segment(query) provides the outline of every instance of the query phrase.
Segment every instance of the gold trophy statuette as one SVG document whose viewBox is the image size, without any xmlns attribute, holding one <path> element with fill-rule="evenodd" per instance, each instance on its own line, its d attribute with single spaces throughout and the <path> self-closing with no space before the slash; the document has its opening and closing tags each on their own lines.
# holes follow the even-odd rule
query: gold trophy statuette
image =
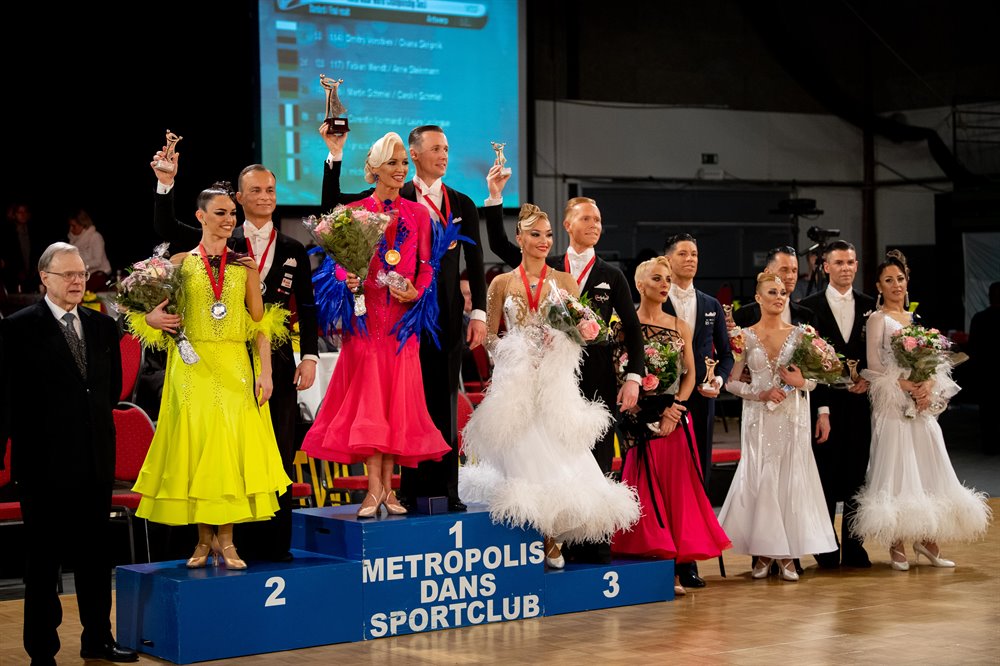
<svg viewBox="0 0 1000 666">
<path fill-rule="evenodd" d="M 176 134 L 167 129 L 165 139 L 166 148 L 165 153 L 165 159 L 158 160 L 155 166 L 156 170 L 166 173 L 173 173 L 176 167 L 172 161 L 175 151 L 175 146 L 183 137 Z"/>
<path fill-rule="evenodd" d="M 704 390 L 714 390 L 716 389 L 714 381 L 715 376 L 714 372 L 714 368 L 718 365 L 718 361 L 706 356 L 704 360 L 705 361 L 706 371 L 705 377 L 701 385 Z"/>
<path fill-rule="evenodd" d="M 327 132 L 337 136 L 341 136 L 350 130 L 346 116 L 347 110 L 339 99 L 338 88 L 343 83 L 343 79 L 336 79 L 320 74 L 320 81 L 326 92 L 326 116 Z"/>
<path fill-rule="evenodd" d="M 849 376 L 852 383 L 857 383 L 860 379 L 859 375 L 857 371 L 857 367 L 859 363 L 859 360 L 849 359 L 845 361 L 849 371 Z"/>
<path fill-rule="evenodd" d="M 512 172 L 511 168 L 505 166 L 507 161 L 503 151 L 506 144 L 505 142 L 501 143 L 491 141 L 492 148 L 496 154 L 496 159 L 501 167 L 501 173 L 505 175 L 510 175 Z"/>
</svg>

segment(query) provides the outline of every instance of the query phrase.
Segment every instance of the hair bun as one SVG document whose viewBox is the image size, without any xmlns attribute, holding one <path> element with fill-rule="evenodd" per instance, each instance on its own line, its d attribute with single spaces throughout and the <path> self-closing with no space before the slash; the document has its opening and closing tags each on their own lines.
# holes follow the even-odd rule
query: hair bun
<svg viewBox="0 0 1000 666">
<path fill-rule="evenodd" d="M 230 181 L 216 181 L 207 189 L 212 190 L 219 190 L 227 193 L 228 195 L 232 196 L 236 193 Z"/>
<path fill-rule="evenodd" d="M 519 211 L 518 220 L 523 221 L 537 216 L 542 213 L 541 209 L 536 205 L 529 203 L 523 203 Z"/>
<path fill-rule="evenodd" d="M 904 268 L 908 267 L 907 261 L 904 254 L 899 250 L 897 249 L 893 249 L 886 252 L 886 259 L 894 259 L 902 264 Z"/>
<path fill-rule="evenodd" d="M 765 271 L 758 274 L 756 280 L 758 284 L 769 282 L 776 282 L 784 284 L 782 279 L 777 274 L 767 271 Z"/>
</svg>

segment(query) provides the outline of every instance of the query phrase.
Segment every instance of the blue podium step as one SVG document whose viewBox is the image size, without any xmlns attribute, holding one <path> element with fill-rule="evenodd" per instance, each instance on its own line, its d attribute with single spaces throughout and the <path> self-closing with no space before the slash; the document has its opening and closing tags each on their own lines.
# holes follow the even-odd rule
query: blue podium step
<svg viewBox="0 0 1000 666">
<path fill-rule="evenodd" d="M 383 516 L 375 519 L 356 519 L 356 506 L 296 510 L 293 514 L 293 547 L 360 561 L 362 568 L 364 635 L 366 639 L 541 616 L 543 604 L 544 547 L 541 536 L 534 530 L 515 529 L 493 524 L 485 507 L 471 506 L 468 512 L 436 515 Z"/>
<path fill-rule="evenodd" d="M 568 563 L 564 570 L 546 570 L 544 577 L 545 586 L 543 611 L 546 616 L 575 612 L 663 601 L 674 600 L 674 562 L 670 560 L 615 560 L 609 564 L 586 564 Z"/>
<path fill-rule="evenodd" d="M 231 571 L 221 567 L 187 570 L 184 560 L 117 567 L 116 577 L 117 640 L 125 646 L 178 663 L 186 663 L 362 640 L 361 563 L 309 552 L 293 551 L 294 559 L 288 563 L 250 562 L 246 571 Z"/>
</svg>

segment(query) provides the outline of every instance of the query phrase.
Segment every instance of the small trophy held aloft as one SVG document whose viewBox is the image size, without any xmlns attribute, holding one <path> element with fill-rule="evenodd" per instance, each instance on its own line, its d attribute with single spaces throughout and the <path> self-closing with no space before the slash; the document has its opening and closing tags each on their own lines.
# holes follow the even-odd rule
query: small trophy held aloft
<svg viewBox="0 0 1000 666">
<path fill-rule="evenodd" d="M 350 130 L 346 116 L 347 110 L 339 99 L 338 88 L 343 83 L 343 79 L 336 79 L 320 74 L 320 81 L 326 92 L 326 117 L 327 133 L 341 136 Z"/>
<path fill-rule="evenodd" d="M 497 162 L 501 167 L 501 173 L 504 175 L 510 175 L 512 172 L 511 168 L 505 166 L 507 161 L 503 151 L 506 143 L 491 142 L 492 147 L 496 155 Z"/>
<path fill-rule="evenodd" d="M 716 390 L 714 368 L 718 365 L 718 361 L 706 356 L 704 360 L 706 368 L 706 374 L 701 386 L 705 390 L 713 391 Z"/>
<path fill-rule="evenodd" d="M 158 160 L 155 166 L 156 170 L 166 173 L 173 173 L 176 167 L 172 160 L 175 153 L 175 146 L 183 137 L 176 134 L 167 129 L 165 139 L 166 149 L 164 152 L 164 159 Z"/>
</svg>

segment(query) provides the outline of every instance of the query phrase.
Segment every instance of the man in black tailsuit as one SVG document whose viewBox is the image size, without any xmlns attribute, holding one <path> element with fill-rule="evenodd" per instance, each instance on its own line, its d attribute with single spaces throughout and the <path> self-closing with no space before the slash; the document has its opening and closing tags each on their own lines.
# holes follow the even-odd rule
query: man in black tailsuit
<svg viewBox="0 0 1000 666">
<path fill-rule="evenodd" d="M 872 565 L 861 542 L 850 531 L 848 524 L 858 508 L 853 498 L 864 483 L 868 464 L 871 435 L 869 402 L 867 394 L 868 382 L 860 377 L 857 382 L 846 390 L 820 385 L 815 392 L 815 401 L 820 413 L 817 417 L 817 434 L 821 432 L 823 419 L 828 419 L 829 438 L 818 437 L 813 449 L 831 519 L 835 517 L 837 501 L 844 502 L 840 551 L 816 554 L 816 560 L 822 569 L 843 566 L 868 568 Z M 877 307 L 874 299 L 853 288 L 858 266 L 854 245 L 840 239 L 827 246 L 823 267 L 829 278 L 829 284 L 825 291 L 814 294 L 802 300 L 801 304 L 813 311 L 815 328 L 847 360 L 859 360 L 858 369 L 866 367 L 866 351 L 865 328 L 867 315 Z"/>
<path fill-rule="evenodd" d="M 60 645 L 57 630 L 63 615 L 57 591 L 59 567 L 66 555 L 73 567 L 82 633 L 81 657 L 121 662 L 138 660 L 136 652 L 118 646 L 111 633 L 111 551 L 108 526 L 116 457 L 116 436 L 112 410 L 120 398 L 122 375 L 118 330 L 112 318 L 81 306 L 88 274 L 76 247 L 59 242 L 44 249 L 38 262 L 39 276 L 47 291 L 45 298 L 0 322 L 0 467 L 5 457 L 8 437 L 11 441 L 11 471 L 22 507 L 26 556 L 23 642 L 32 664 L 54 664 Z"/>
<path fill-rule="evenodd" d="M 274 389 L 269 402 L 273 428 L 286 473 L 292 478 L 294 455 L 298 445 L 295 432 L 299 413 L 297 392 L 308 389 L 314 383 L 318 359 L 318 333 L 309 259 L 303 244 L 277 230 L 272 219 L 276 207 L 275 176 L 262 165 L 254 164 L 243 169 L 238 180 L 237 201 L 244 209 L 245 223 L 234 230 L 227 246 L 235 252 L 249 255 L 259 264 L 264 304 L 276 304 L 298 315 L 301 361 L 296 365 L 290 340 L 272 349 L 271 363 Z M 279 497 L 280 509 L 271 520 L 236 525 L 242 552 L 252 557 L 278 561 L 290 561 L 292 496 L 289 491 Z M 156 163 L 166 158 L 160 150 L 151 162 L 158 181 L 154 210 L 154 227 L 158 235 L 173 244 L 173 251 L 189 250 L 200 242 L 202 232 L 200 227 L 180 222 L 175 218 L 173 187 L 179 153 L 173 153 L 174 172 L 165 172 L 155 168 Z"/>
<path fill-rule="evenodd" d="M 626 278 L 622 272 L 596 255 L 595 249 L 602 232 L 601 215 L 594 199 L 578 196 L 566 202 L 563 225 L 571 242 L 565 254 L 548 257 L 547 262 L 551 267 L 570 273 L 577 281 L 581 294 L 587 296 L 605 321 L 609 322 L 615 311 L 621 320 L 629 356 L 625 382 L 619 390 L 610 345 L 591 345 L 585 347 L 581 374 L 580 387 L 587 399 L 603 401 L 612 413 L 631 409 L 636 403 L 644 370 L 642 333 Z M 491 250 L 513 268 L 521 263 L 521 249 L 507 238 L 503 225 L 501 192 L 506 180 L 499 165 L 494 165 L 488 176 L 490 198 L 486 200 L 484 210 Z M 569 560 L 610 562 L 610 543 L 569 547 L 563 552 Z M 596 443 L 593 452 L 602 471 L 610 474 L 614 455 L 614 430 L 610 428 L 603 438 Z"/>
<path fill-rule="evenodd" d="M 671 265 L 672 279 L 668 300 L 663 304 L 664 311 L 681 319 L 691 328 L 694 351 L 696 388 L 687 401 L 700 459 L 703 482 L 707 493 L 710 471 L 715 409 L 715 400 L 734 365 L 723 308 L 717 299 L 693 287 L 693 282 L 698 266 L 698 250 L 696 238 L 688 234 L 677 234 L 667 239 L 665 253 Z M 696 562 L 677 565 L 677 572 L 683 587 L 705 587 L 705 581 L 698 576 Z M 717 361 L 714 371 L 715 379 L 710 387 L 703 385 L 707 374 L 706 357 Z"/>
<path fill-rule="evenodd" d="M 470 240 L 458 242 L 442 256 L 436 281 L 439 310 L 439 349 L 426 332 L 422 335 L 419 348 L 426 405 L 432 420 L 452 449 L 439 461 L 423 461 L 416 469 L 403 467 L 399 500 L 411 508 L 418 497 L 447 496 L 450 511 L 463 511 L 467 508 L 458 495 L 458 437 L 456 419 L 463 343 L 468 342 L 470 350 L 484 343 L 486 335 L 486 288 L 477 208 L 469 197 L 442 183 L 448 166 L 449 148 L 447 139 L 441 127 L 428 125 L 414 128 L 408 138 L 410 156 L 417 175 L 400 189 L 400 197 L 422 204 L 428 211 L 435 229 L 441 229 L 442 225 L 459 224 L 461 234 Z M 325 132 L 325 122 L 320 131 L 330 151 L 324 171 L 322 209 L 327 212 L 337 205 L 358 201 L 372 194 L 373 188 L 353 195 L 341 192 L 340 183 L 343 149 L 348 134 L 337 135 Z M 466 335 L 463 339 L 464 297 L 460 289 L 461 257 L 463 248 L 473 304 Z"/>
</svg>

